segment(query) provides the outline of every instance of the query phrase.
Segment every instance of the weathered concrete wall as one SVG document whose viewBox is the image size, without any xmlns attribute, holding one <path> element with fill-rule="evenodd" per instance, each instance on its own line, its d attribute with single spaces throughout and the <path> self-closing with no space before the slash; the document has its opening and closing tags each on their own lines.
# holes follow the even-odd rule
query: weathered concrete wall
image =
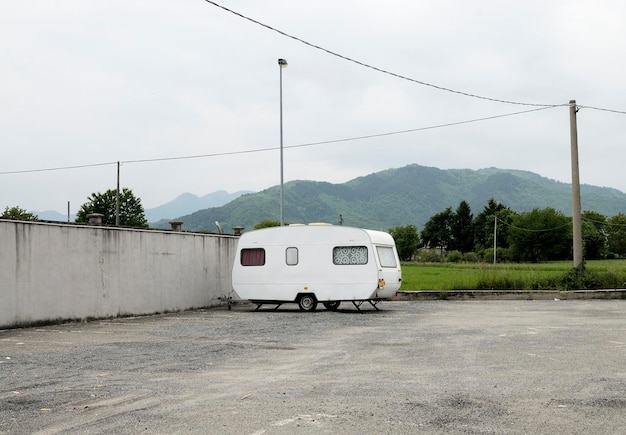
<svg viewBox="0 0 626 435">
<path fill-rule="evenodd" d="M 0 328 L 71 319 L 100 318 L 122 315 L 146 314 L 215 305 L 221 303 L 217 298 L 231 291 L 231 271 L 238 237 L 180 232 L 141 230 L 79 225 L 0 220 Z"/>
</svg>

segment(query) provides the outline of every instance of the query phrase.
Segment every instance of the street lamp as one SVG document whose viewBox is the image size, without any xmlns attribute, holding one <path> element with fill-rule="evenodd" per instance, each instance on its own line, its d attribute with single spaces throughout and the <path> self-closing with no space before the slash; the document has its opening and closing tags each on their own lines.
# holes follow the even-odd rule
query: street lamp
<svg viewBox="0 0 626 435">
<path fill-rule="evenodd" d="M 279 70 L 280 74 L 280 226 L 284 226 L 284 189 L 283 185 L 284 181 L 283 168 L 283 115 L 282 92 L 282 70 L 288 66 L 286 59 L 278 59 Z"/>
</svg>

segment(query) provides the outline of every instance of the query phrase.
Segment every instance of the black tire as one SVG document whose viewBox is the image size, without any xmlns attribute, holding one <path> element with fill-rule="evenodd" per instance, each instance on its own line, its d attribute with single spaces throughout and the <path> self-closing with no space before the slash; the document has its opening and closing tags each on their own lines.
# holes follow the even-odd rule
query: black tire
<svg viewBox="0 0 626 435">
<path fill-rule="evenodd" d="M 317 301 L 314 295 L 312 294 L 305 294 L 300 296 L 298 300 L 298 304 L 301 311 L 313 311 L 315 310 L 317 305 Z"/>
<path fill-rule="evenodd" d="M 340 301 L 331 301 L 327 302 L 323 302 L 324 307 L 328 310 L 334 311 L 337 310 L 340 304 Z"/>
</svg>

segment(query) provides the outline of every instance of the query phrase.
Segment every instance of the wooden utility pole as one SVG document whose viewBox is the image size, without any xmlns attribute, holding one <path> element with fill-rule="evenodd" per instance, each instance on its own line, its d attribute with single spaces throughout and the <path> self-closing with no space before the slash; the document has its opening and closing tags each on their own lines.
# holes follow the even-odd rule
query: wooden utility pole
<svg viewBox="0 0 626 435">
<path fill-rule="evenodd" d="M 570 127 L 571 149 L 572 194 L 572 212 L 573 234 L 573 260 L 575 269 L 582 270 L 584 266 L 583 262 L 582 245 L 581 202 L 579 172 L 578 148 L 577 125 L 577 117 L 576 119 L 577 108 L 575 100 L 570 100 Z"/>
</svg>

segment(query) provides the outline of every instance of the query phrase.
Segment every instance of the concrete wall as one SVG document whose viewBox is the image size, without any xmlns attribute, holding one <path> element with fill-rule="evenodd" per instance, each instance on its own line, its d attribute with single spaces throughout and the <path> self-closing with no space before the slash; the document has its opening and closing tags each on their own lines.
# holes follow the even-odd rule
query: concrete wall
<svg viewBox="0 0 626 435">
<path fill-rule="evenodd" d="M 238 238 L 230 236 L 209 235 L 194 233 L 127 229 L 57 223 L 44 223 L 24 221 L 0 220 L 0 328 L 74 319 L 99 318 L 122 315 L 146 314 L 209 306 L 219 304 L 218 297 L 232 291 L 231 272 Z"/>
</svg>

